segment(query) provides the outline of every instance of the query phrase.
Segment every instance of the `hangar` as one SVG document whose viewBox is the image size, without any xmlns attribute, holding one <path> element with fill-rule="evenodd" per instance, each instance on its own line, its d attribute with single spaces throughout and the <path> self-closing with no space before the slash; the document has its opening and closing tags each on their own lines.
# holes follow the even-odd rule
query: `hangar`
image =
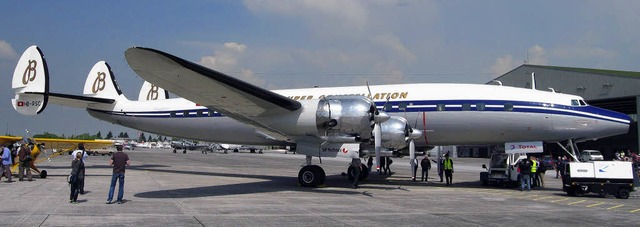
<svg viewBox="0 0 640 227">
<path fill-rule="evenodd" d="M 535 89 L 578 95 L 582 97 L 591 105 L 616 111 L 629 115 L 634 120 L 627 134 L 577 144 L 579 150 L 596 149 L 601 151 L 606 159 L 612 159 L 616 151 L 623 150 L 638 151 L 639 144 L 637 116 L 640 99 L 640 72 L 623 71 L 600 69 L 581 68 L 535 65 L 524 64 L 487 83 L 492 84 L 500 83 L 504 86 L 508 86 L 528 88 L 532 88 L 532 72 L 535 76 Z M 560 154 L 561 150 L 556 144 L 549 144 L 544 147 L 553 154 Z"/>
</svg>

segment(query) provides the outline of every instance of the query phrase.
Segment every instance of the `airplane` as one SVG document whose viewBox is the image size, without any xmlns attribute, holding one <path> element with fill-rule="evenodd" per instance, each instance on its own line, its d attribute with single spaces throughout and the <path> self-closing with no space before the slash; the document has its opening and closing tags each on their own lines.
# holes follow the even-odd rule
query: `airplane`
<svg viewBox="0 0 640 227">
<path fill-rule="evenodd" d="M 66 139 L 40 138 L 34 138 L 11 136 L 0 136 L 0 144 L 11 145 L 19 143 L 24 143 L 32 145 L 31 150 L 31 155 L 33 159 L 30 163 L 30 167 L 29 171 L 32 171 L 40 176 L 40 178 L 46 178 L 48 174 L 46 170 L 40 170 L 34 165 L 57 156 L 68 153 L 70 154 L 70 151 L 76 150 L 78 144 L 83 143 L 86 150 L 92 150 L 104 148 L 111 146 L 113 146 L 114 142 L 110 140 L 88 140 Z M 16 157 L 12 157 L 13 164 L 11 166 L 11 173 L 18 173 L 19 162 Z M 46 149 L 52 149 L 52 154 L 45 158 L 39 155 L 44 153 Z"/>
<path fill-rule="evenodd" d="M 324 184 L 326 174 L 321 166 L 312 164 L 312 158 L 333 157 L 357 158 L 375 156 L 378 170 L 380 157 L 409 155 L 413 160 L 417 150 L 426 150 L 438 145 L 459 145 L 502 144 L 506 142 L 541 141 L 561 145 L 564 141 L 575 157 L 575 143 L 626 133 L 631 123 L 630 117 L 624 114 L 588 105 L 580 96 L 523 88 L 478 84 L 429 83 L 353 86 L 276 90 L 270 91 L 159 50 L 142 47 L 133 47 L 125 50 L 125 57 L 130 67 L 144 80 L 180 97 L 132 101 L 126 98 L 120 90 L 109 65 L 103 61 L 96 63 L 87 76 L 82 95 L 75 95 L 50 92 L 48 69 L 41 51 L 37 46 L 31 46 L 23 53 L 14 71 L 12 86 L 15 93 L 12 105 L 20 114 L 33 115 L 41 113 L 49 102 L 61 105 L 83 108 L 92 116 L 105 121 L 148 132 L 182 138 L 220 143 L 287 146 L 295 146 L 297 153 L 305 155 L 305 162 L 298 175 L 298 184 L 313 187 Z M 362 171 L 360 178 L 366 178 L 368 171 Z M 150 97 L 155 97 L 155 93 L 151 90 Z"/>
</svg>

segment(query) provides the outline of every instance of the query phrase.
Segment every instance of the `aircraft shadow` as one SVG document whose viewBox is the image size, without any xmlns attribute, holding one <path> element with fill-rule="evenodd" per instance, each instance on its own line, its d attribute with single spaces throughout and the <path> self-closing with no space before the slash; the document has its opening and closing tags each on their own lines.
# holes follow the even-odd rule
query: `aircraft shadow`
<svg viewBox="0 0 640 227">
<path fill-rule="evenodd" d="M 354 195 L 361 194 L 361 192 L 352 190 L 347 186 L 350 184 L 343 179 L 344 185 L 344 189 L 332 189 L 328 187 L 320 188 L 310 188 L 297 186 L 297 177 L 269 176 L 265 175 L 245 174 L 221 173 L 217 173 L 193 171 L 169 170 L 165 169 L 150 169 L 138 167 L 138 170 L 143 170 L 151 172 L 157 172 L 211 176 L 224 177 L 247 178 L 261 179 L 266 181 L 234 184 L 175 189 L 151 191 L 138 193 L 134 195 L 135 197 L 148 198 L 192 198 L 218 196 L 235 195 L 261 193 L 284 191 L 293 191 L 336 194 L 341 194 Z M 326 177 L 326 182 L 341 181 L 341 175 L 331 175 Z"/>
</svg>

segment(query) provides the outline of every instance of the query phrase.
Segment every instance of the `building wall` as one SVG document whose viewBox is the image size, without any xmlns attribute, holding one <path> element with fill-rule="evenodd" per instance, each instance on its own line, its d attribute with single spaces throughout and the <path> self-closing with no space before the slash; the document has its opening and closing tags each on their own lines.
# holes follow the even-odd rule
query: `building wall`
<svg viewBox="0 0 640 227">
<path fill-rule="evenodd" d="M 640 78 L 587 73 L 544 68 L 533 66 L 523 65 L 497 78 L 504 86 L 509 86 L 531 88 L 531 73 L 535 71 L 536 87 L 539 90 L 548 90 L 549 87 L 553 88 L 558 92 L 577 95 L 581 96 L 587 100 L 594 100 L 621 97 L 635 96 L 640 95 Z"/>
</svg>

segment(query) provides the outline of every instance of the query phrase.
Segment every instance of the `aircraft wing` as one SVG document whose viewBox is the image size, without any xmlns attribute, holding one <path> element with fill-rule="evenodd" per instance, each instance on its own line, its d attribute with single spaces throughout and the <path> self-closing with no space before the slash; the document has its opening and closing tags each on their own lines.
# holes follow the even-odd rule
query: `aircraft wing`
<svg viewBox="0 0 640 227">
<path fill-rule="evenodd" d="M 18 141 L 22 140 L 22 137 L 8 136 L 0 136 L 0 144 L 12 144 L 17 142 Z"/>
<path fill-rule="evenodd" d="M 148 48 L 135 47 L 128 49 L 125 53 L 126 59 L 133 70 L 144 79 L 177 95 L 240 121 L 254 126 L 268 133 L 268 135 L 278 139 L 286 138 L 286 136 L 254 120 L 256 117 L 289 112 L 299 110 L 302 105 L 297 101 L 251 84 L 216 71 L 160 51 Z"/>
</svg>

